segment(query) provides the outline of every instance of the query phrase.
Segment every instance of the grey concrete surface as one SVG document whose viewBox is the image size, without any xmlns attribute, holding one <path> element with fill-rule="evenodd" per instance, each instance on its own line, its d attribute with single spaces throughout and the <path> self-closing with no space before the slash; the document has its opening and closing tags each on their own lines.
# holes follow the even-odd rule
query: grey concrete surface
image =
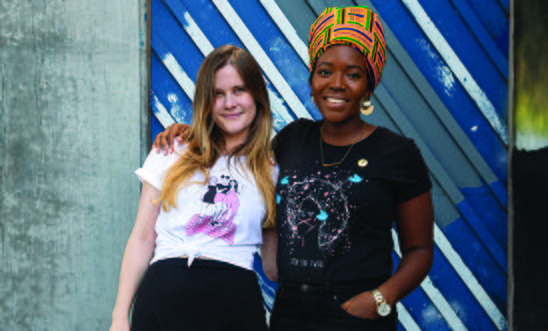
<svg viewBox="0 0 548 331">
<path fill-rule="evenodd" d="M 147 99 L 148 91 L 147 32 L 145 20 L 146 0 L 129 1 L 117 0 L 73 1 L 55 0 L 0 0 L 0 284 L 0 330 L 108 330 L 116 294 L 121 257 L 136 215 L 141 185 L 132 172 L 143 162 L 148 146 L 148 120 Z"/>
</svg>

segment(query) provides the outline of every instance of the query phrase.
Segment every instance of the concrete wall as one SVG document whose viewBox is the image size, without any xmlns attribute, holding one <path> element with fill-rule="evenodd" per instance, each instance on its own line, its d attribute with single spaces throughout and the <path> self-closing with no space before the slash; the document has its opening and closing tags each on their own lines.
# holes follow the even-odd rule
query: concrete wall
<svg viewBox="0 0 548 331">
<path fill-rule="evenodd" d="M 117 0 L 73 1 L 55 0 L 0 0 L 0 326 L 0 330 L 108 330 L 117 289 L 119 269 L 123 251 L 135 218 L 141 185 L 132 172 L 141 164 L 147 151 L 149 122 L 147 108 L 148 82 L 146 0 L 129 1 Z"/>
</svg>

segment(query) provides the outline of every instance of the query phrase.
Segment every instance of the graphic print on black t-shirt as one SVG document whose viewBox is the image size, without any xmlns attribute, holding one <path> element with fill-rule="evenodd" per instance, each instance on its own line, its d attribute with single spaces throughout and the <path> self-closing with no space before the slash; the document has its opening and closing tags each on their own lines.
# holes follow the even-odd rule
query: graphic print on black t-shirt
<svg viewBox="0 0 548 331">
<path fill-rule="evenodd" d="M 393 268 L 392 259 L 393 243 L 391 230 L 396 219 L 398 205 L 428 191 L 431 187 L 427 169 L 418 149 L 412 141 L 383 128 L 379 127 L 365 139 L 355 144 L 349 154 L 349 146 L 335 146 L 324 143 L 321 139 L 321 121 L 298 120 L 286 126 L 278 135 L 275 142 L 276 157 L 280 167 L 279 180 L 276 187 L 279 229 L 278 246 L 278 274 L 281 279 L 299 282 L 323 282 L 327 277 L 332 281 L 376 281 L 389 277 Z M 340 162 L 334 166 L 323 166 L 334 162 Z"/>
<path fill-rule="evenodd" d="M 352 206 L 348 199 L 349 189 L 364 180 L 358 175 L 349 171 L 325 173 L 319 171 L 313 174 L 302 175 L 297 171 L 292 175 L 285 175 L 281 180 L 278 195 L 286 197 L 282 226 L 282 232 L 286 237 L 288 253 L 294 256 L 307 256 L 316 258 L 309 260 L 293 260 L 290 264 L 322 268 L 324 259 L 338 253 L 344 253 L 350 249 L 350 242 L 347 229 L 349 225 Z"/>
</svg>

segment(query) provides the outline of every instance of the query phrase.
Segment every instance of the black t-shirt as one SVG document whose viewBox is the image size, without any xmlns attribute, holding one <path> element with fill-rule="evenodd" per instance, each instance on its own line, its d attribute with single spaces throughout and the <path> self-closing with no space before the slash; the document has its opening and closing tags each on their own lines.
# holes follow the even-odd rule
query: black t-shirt
<svg viewBox="0 0 548 331">
<path fill-rule="evenodd" d="M 340 165 L 326 167 L 322 166 L 320 144 L 322 144 L 324 164 L 341 161 L 351 146 L 334 146 L 322 142 L 320 132 L 322 121 L 315 122 L 301 119 L 286 126 L 275 138 L 274 147 L 280 171 L 276 188 L 277 208 L 279 227 L 278 256 L 278 270 L 280 279 L 290 281 L 320 283 L 325 281 L 371 283 L 373 287 L 390 277 L 392 270 L 392 256 L 393 244 L 391 231 L 393 222 L 397 215 L 397 205 L 427 192 L 431 187 L 428 171 L 418 149 L 412 140 L 398 135 L 383 127 L 379 127 L 363 140 L 355 144 Z"/>
</svg>

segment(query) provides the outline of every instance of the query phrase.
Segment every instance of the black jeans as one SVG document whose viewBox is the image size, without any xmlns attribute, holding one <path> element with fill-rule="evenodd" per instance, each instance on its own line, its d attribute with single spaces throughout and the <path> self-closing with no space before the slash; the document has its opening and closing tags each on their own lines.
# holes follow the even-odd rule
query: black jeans
<svg viewBox="0 0 548 331">
<path fill-rule="evenodd" d="M 177 258 L 158 261 L 149 267 L 137 292 L 133 310 L 131 327 L 131 331 L 200 331 L 204 330 L 213 331 L 230 331 L 234 330 L 251 331 L 267 331 L 265 311 L 262 294 L 255 272 L 219 261 L 195 259 L 190 269 L 187 265 L 187 259 Z"/>
<path fill-rule="evenodd" d="M 397 331 L 397 314 L 394 307 L 393 311 L 389 316 L 371 320 L 357 317 L 350 314 L 342 308 L 337 289 L 331 289 L 325 285 L 315 285 L 300 283 L 280 283 L 276 296 L 271 319 L 271 331 L 339 331 L 343 330 L 354 331 Z M 356 295 L 361 289 L 354 292 Z"/>
</svg>

